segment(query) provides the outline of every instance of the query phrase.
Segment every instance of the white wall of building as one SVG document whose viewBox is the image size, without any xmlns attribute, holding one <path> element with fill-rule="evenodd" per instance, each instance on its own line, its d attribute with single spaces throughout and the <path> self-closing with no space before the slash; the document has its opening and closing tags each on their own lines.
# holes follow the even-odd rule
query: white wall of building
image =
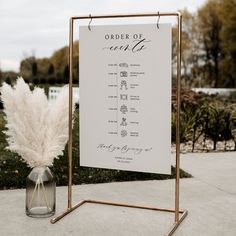
<svg viewBox="0 0 236 236">
<path fill-rule="evenodd" d="M 63 87 L 50 87 L 49 90 L 48 96 L 49 100 L 55 100 L 60 92 L 62 88 Z M 73 87 L 73 101 L 77 104 L 79 104 L 79 87 Z"/>
</svg>

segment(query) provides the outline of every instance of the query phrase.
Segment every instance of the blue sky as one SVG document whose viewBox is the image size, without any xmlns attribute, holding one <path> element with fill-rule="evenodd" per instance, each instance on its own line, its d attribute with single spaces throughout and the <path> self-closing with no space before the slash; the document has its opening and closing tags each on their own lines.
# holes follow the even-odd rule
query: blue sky
<svg viewBox="0 0 236 236">
<path fill-rule="evenodd" d="M 28 0 L 0 0 L 0 67 L 2 71 L 11 70 L 19 71 L 19 62 L 24 58 L 33 54 L 37 57 L 45 57 L 49 56 L 57 49 L 68 44 L 68 24 L 70 16 L 81 15 L 115 13 L 146 12 L 165 12 L 176 11 L 185 8 L 192 12 L 196 11 L 206 0 L 119 0 L 42 0 L 38 1 Z M 150 19 L 136 19 L 135 23 L 140 22 L 156 22 L 154 18 Z M 99 24 L 114 23 L 114 20 L 100 20 Z M 119 20 L 115 20 L 115 23 L 119 23 Z M 82 24 L 88 24 L 85 20 Z M 123 19 L 122 23 L 126 22 Z"/>
</svg>

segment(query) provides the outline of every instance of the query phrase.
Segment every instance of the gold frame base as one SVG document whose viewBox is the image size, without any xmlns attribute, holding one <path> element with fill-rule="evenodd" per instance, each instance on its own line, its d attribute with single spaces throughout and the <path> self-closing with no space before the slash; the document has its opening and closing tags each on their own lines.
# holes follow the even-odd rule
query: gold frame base
<svg viewBox="0 0 236 236">
<path fill-rule="evenodd" d="M 123 207 L 136 208 L 141 209 L 158 211 L 174 213 L 176 212 L 175 209 L 164 208 L 160 208 L 151 206 L 137 205 L 124 203 L 112 202 L 96 200 L 92 200 L 88 199 L 87 200 L 83 200 L 74 206 L 70 208 L 69 208 L 57 216 L 53 218 L 52 218 L 50 222 L 53 224 L 57 222 L 65 216 L 67 215 L 84 204 L 86 203 L 99 204 L 117 206 Z M 175 231 L 188 214 L 188 210 L 179 210 L 179 214 L 182 214 L 177 222 L 176 220 L 169 230 L 167 234 L 164 235 L 168 236 L 172 236 Z"/>
</svg>

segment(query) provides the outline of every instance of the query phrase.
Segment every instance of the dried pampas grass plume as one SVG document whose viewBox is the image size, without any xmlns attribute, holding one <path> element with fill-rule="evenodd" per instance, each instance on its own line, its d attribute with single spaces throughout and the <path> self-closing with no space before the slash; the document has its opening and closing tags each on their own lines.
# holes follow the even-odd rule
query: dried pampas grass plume
<svg viewBox="0 0 236 236">
<path fill-rule="evenodd" d="M 30 167 L 41 166 L 52 166 L 54 158 L 58 158 L 58 156 L 63 154 L 63 151 L 68 139 L 68 123 L 69 95 L 68 86 L 64 86 L 56 100 L 49 101 L 46 96 L 42 88 L 35 88 L 32 92 L 29 87 L 24 81 L 22 77 L 19 77 L 14 88 L 4 82 L 1 91 L 1 98 L 3 102 L 7 129 L 5 132 L 7 136 L 8 145 L 7 149 L 17 153 L 25 160 Z"/>
</svg>

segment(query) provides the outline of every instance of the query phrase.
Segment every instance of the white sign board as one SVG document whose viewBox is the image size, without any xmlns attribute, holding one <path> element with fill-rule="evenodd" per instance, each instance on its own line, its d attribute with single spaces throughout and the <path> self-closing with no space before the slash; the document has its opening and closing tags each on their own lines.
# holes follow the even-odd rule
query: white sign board
<svg viewBox="0 0 236 236">
<path fill-rule="evenodd" d="M 167 174 L 171 173 L 171 24 L 159 24 L 159 30 L 155 24 L 127 25 L 92 26 L 90 31 L 86 25 L 79 28 L 80 40 L 79 44 L 80 56 L 80 149 L 80 164 L 84 166 L 115 169 Z"/>
</svg>

